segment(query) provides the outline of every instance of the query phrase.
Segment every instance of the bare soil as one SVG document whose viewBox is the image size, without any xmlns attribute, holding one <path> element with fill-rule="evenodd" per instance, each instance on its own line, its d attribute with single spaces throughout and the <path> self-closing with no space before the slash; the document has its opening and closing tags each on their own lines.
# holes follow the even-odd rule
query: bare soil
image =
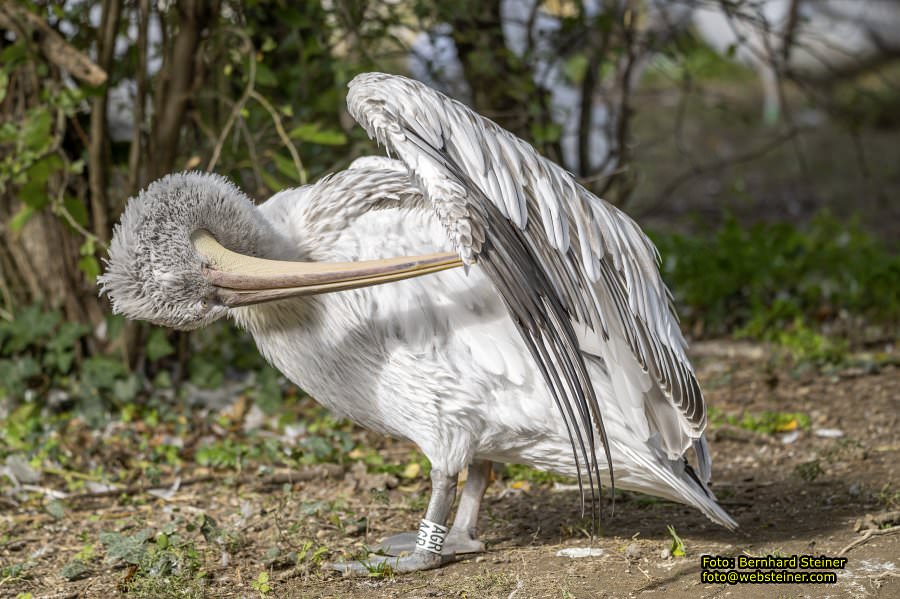
<svg viewBox="0 0 900 599">
<path fill-rule="evenodd" d="M 590 597 L 900 597 L 900 536 L 889 522 L 864 542 L 845 551 L 849 560 L 835 585 L 776 585 L 734 586 L 700 583 L 700 554 L 807 554 L 835 556 L 866 533 L 854 531 L 859 519 L 900 509 L 898 417 L 900 413 L 900 372 L 897 355 L 832 373 L 798 370 L 772 360 L 767 347 L 708 341 L 695 347 L 695 363 L 710 404 L 718 414 L 760 413 L 766 410 L 807 413 L 812 423 L 791 442 L 788 433 L 769 434 L 719 422 L 711 427 L 715 493 L 740 524 L 736 532 L 725 531 L 688 507 L 627 493 L 617 498 L 614 516 L 604 515 L 598 535 L 591 541 L 587 523 L 579 518 L 578 492 L 542 484 L 498 479 L 489 490 L 479 523 L 489 551 L 434 571 L 409 575 L 347 579 L 331 572 L 310 555 L 321 546 L 321 559 L 347 559 L 391 532 L 413 529 L 420 517 L 429 486 L 423 476 L 405 480 L 356 467 L 318 466 L 292 477 L 304 479 L 290 484 L 288 474 L 224 474 L 196 468 L 183 478 L 189 482 L 165 499 L 139 493 L 68 501 L 64 517 L 57 519 L 35 506 L 4 510 L 0 517 L 8 534 L 0 549 L 0 563 L 33 562 L 26 578 L 0 581 L 0 597 L 29 592 L 35 597 L 104 597 L 118 594 L 134 573 L 123 565 L 105 565 L 99 532 L 115 529 L 129 535 L 147 526 L 157 531 L 172 523 L 181 531 L 201 513 L 213 518 L 228 536 L 207 544 L 197 531 L 182 533 L 196 539 L 206 576 L 200 595 L 212 597 Z M 59 572 L 88 541 L 97 549 L 84 578 L 68 582 Z M 372 438 L 380 452 L 401 462 L 412 448 L 401 443 Z M 578 559 L 556 556 L 559 549 L 591 546 L 604 550 L 601 556 Z M 686 545 L 684 558 L 663 555 L 672 543 L 666 526 L 673 525 Z M 143 591 L 143 596 L 185 596 L 177 589 Z M 269 591 L 252 587 L 261 572 L 269 573 Z M 822 429 L 839 429 L 838 438 L 818 436 Z M 289 555 L 307 546 L 306 558 Z"/>
</svg>

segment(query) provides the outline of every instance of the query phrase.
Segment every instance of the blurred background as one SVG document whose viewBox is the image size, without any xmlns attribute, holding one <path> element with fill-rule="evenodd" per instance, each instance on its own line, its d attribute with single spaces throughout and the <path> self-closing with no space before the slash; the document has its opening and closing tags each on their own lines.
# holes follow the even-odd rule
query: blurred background
<svg viewBox="0 0 900 599">
<path fill-rule="evenodd" d="M 314 181 L 377 149 L 345 111 L 346 83 L 357 73 L 376 70 L 416 77 L 467 104 L 525 139 L 576 175 L 584 185 L 629 214 L 654 238 L 688 338 L 701 344 L 712 339 L 763 354 L 769 370 L 830 376 L 849 368 L 878 369 L 896 363 L 900 294 L 900 63 L 900 2 L 892 0 L 384 0 L 183 0 L 72 0 L 51 2 L 0 0 L 0 460 L 6 459 L 6 502 L 27 501 L 22 480 L 54 480 L 70 491 L 151 480 L 193 464 L 239 470 L 259 461 L 291 465 L 363 459 L 372 471 L 419 477 L 421 459 L 405 449 L 396 463 L 386 463 L 353 426 L 331 419 L 263 362 L 249 340 L 227 323 L 185 335 L 114 317 L 95 286 L 111 232 L 128 198 L 162 174 L 189 169 L 212 170 L 230 178 L 259 202 L 281 189 Z M 114 460 L 102 446 L 120 433 L 123 450 Z M 263 437 L 234 437 L 268 429 Z"/>
</svg>

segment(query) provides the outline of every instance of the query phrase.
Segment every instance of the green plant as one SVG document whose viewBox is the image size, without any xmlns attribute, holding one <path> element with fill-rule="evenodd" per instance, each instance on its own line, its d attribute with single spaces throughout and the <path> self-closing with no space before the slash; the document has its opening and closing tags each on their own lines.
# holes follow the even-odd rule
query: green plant
<svg viewBox="0 0 900 599">
<path fill-rule="evenodd" d="M 269 575 L 267 571 L 261 571 L 255 580 L 251 582 L 251 586 L 258 592 L 261 598 L 266 598 L 271 590 L 271 586 L 269 583 Z"/>
<path fill-rule="evenodd" d="M 672 541 L 670 549 L 671 554 L 676 557 L 684 557 L 686 554 L 684 542 L 676 532 L 673 526 L 667 524 L 667 529 Z"/>
<path fill-rule="evenodd" d="M 841 358 L 847 347 L 843 342 L 823 337 L 817 325 L 847 315 L 888 326 L 900 322 L 900 297 L 894 291 L 900 287 L 900 257 L 862 229 L 857 221 L 842 222 L 823 212 L 802 229 L 788 224 L 760 224 L 744 228 L 732 217 L 711 235 L 691 236 L 678 234 L 652 235 L 662 255 L 661 271 L 672 290 L 685 327 L 708 335 L 734 334 L 739 337 L 771 341 L 783 346 L 798 358 L 819 361 L 833 361 Z"/>
</svg>

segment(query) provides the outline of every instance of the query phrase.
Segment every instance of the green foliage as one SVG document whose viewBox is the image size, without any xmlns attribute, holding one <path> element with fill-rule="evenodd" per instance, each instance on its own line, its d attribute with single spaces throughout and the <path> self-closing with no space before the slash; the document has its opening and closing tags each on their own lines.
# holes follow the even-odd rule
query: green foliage
<svg viewBox="0 0 900 599">
<path fill-rule="evenodd" d="M 271 590 L 271 586 L 269 582 L 269 575 L 267 571 L 261 571 L 255 580 L 251 582 L 252 588 L 257 591 L 260 597 L 263 598 L 268 597 L 269 593 Z"/>
<path fill-rule="evenodd" d="M 0 321 L 0 398 L 24 397 L 27 392 L 43 394 L 47 392 L 54 382 L 64 382 L 70 387 L 74 384 L 71 375 L 72 365 L 80 349 L 81 342 L 88 332 L 87 327 L 74 323 L 62 321 L 61 313 L 55 310 L 45 311 L 35 305 L 26 308 L 15 315 L 12 321 Z"/>
<path fill-rule="evenodd" d="M 843 344 L 823 338 L 811 325 L 844 315 L 858 316 L 875 323 L 890 324 L 900 320 L 900 257 L 892 253 L 880 242 L 863 231 L 857 222 L 844 223 L 827 214 L 821 214 L 804 230 L 788 224 L 760 224 L 745 229 L 731 218 L 710 236 L 654 235 L 661 254 L 663 275 L 673 291 L 683 322 L 689 330 L 702 329 L 704 335 L 719 335 L 733 332 L 738 336 L 778 342 L 806 359 L 831 360 L 843 352 Z"/>
<path fill-rule="evenodd" d="M 123 562 L 127 564 L 138 565 L 146 558 L 149 546 L 147 542 L 153 535 L 153 531 L 149 529 L 143 529 L 134 534 L 126 536 L 118 532 L 101 532 L 99 537 L 100 541 L 106 548 L 106 554 L 105 563 L 112 564 Z"/>
</svg>

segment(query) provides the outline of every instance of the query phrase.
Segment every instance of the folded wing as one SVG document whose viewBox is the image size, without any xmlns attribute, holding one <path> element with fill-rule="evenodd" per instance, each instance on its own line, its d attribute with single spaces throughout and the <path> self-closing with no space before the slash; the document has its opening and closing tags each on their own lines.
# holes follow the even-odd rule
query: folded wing
<svg viewBox="0 0 900 599">
<path fill-rule="evenodd" d="M 480 265 L 501 294 L 546 381 L 567 424 L 576 458 L 584 466 L 593 490 L 599 483 L 594 432 L 598 433 L 613 472 L 600 409 L 584 364 L 583 351 L 604 358 L 624 397 L 619 400 L 644 408 L 649 435 L 655 435 L 670 458 L 679 458 L 706 427 L 706 412 L 700 388 L 685 354 L 685 344 L 670 305 L 670 296 L 659 274 L 657 250 L 631 219 L 578 184 L 568 172 L 538 154 L 530 145 L 461 104 L 417 82 L 399 76 L 371 73 L 358 76 L 349 84 L 348 103 L 350 112 L 371 136 L 406 164 L 436 212 L 464 263 Z"/>
</svg>

